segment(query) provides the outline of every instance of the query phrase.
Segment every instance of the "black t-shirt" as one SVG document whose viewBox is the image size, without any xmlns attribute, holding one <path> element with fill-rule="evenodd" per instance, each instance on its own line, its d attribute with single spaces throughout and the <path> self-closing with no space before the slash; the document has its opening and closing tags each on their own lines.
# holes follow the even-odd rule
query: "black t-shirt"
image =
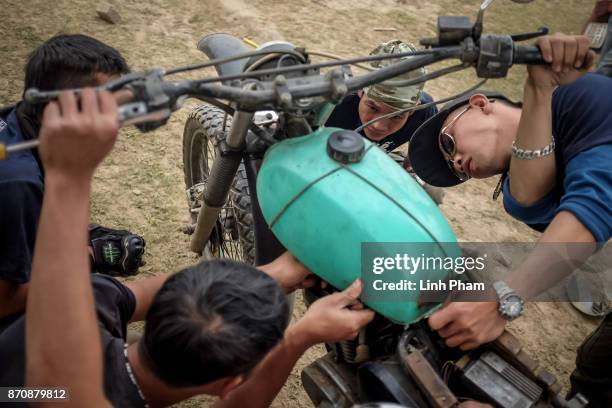
<svg viewBox="0 0 612 408">
<path fill-rule="evenodd" d="M 134 295 L 128 288 L 113 278 L 104 275 L 92 274 L 92 282 L 100 331 L 104 365 L 104 385 L 106 396 L 114 407 L 144 407 L 145 403 L 140 396 L 137 388 L 130 378 L 126 365 L 127 359 L 124 353 L 128 322 L 135 310 L 136 302 Z M 0 334 L 0 387 L 23 386 L 25 381 L 25 316 L 22 316 Z"/>
<path fill-rule="evenodd" d="M 428 119 L 437 113 L 437 108 L 433 105 L 427 108 L 415 111 L 402 128 L 396 132 L 377 142 L 382 149 L 389 152 L 410 141 L 415 131 Z M 341 103 L 336 106 L 324 126 L 331 127 L 336 127 L 350 130 L 354 130 L 362 125 L 358 110 L 360 98 L 355 92 L 346 96 Z M 420 99 L 421 104 L 429 103 L 433 101 L 432 97 L 426 93 L 422 91 Z M 360 133 L 365 137 L 363 130 Z"/>
</svg>

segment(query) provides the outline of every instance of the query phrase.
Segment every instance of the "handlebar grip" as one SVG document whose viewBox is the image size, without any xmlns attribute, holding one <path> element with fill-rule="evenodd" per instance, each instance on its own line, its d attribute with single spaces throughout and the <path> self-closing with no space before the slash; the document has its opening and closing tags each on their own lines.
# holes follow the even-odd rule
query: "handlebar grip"
<svg viewBox="0 0 612 408">
<path fill-rule="evenodd" d="M 532 46 L 514 45 L 513 64 L 518 64 L 539 65 L 546 64 L 546 62 L 543 58 L 542 54 L 540 50 L 537 46 Z"/>
</svg>

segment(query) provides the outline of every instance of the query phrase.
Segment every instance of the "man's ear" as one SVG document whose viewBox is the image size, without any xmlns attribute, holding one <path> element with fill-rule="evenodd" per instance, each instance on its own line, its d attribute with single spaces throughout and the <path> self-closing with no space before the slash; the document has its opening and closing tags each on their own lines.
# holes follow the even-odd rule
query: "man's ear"
<svg viewBox="0 0 612 408">
<path fill-rule="evenodd" d="M 239 376 L 229 377 L 224 380 L 224 384 L 222 385 L 221 390 L 218 397 L 222 400 L 226 398 L 228 394 L 239 386 L 244 382 L 244 376 L 240 375 Z"/>
<path fill-rule="evenodd" d="M 357 93 L 357 94 L 360 99 L 363 95 L 363 90 L 359 90 Z"/>
<path fill-rule="evenodd" d="M 491 113 L 492 109 L 492 105 L 490 100 L 483 94 L 478 93 L 471 96 L 469 100 L 469 103 L 472 108 L 478 108 L 482 110 L 486 114 Z"/>
</svg>

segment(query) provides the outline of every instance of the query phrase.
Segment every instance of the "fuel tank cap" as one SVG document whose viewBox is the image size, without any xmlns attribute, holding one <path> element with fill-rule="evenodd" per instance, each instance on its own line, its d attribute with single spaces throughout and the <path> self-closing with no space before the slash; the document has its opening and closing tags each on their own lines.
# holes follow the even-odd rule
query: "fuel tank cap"
<svg viewBox="0 0 612 408">
<path fill-rule="evenodd" d="M 339 130 L 330 135 L 327 142 L 327 153 L 335 161 L 345 164 L 358 162 L 363 158 L 365 145 L 362 136 L 353 131 L 347 130 Z"/>
</svg>

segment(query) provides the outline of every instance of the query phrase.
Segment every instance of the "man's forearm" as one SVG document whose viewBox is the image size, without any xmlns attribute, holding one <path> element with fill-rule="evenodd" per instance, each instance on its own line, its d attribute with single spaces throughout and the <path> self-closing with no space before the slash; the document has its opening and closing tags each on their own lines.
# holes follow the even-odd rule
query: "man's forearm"
<svg viewBox="0 0 612 408">
<path fill-rule="evenodd" d="M 555 217 L 543 234 L 535 248 L 525 259 L 517 270 L 513 271 L 507 280 L 508 285 L 526 299 L 530 299 L 549 289 L 570 274 L 596 250 L 595 239 L 588 229 L 571 213 L 566 211 L 560 211 Z"/>
<path fill-rule="evenodd" d="M 227 399 L 219 400 L 214 404 L 214 408 L 254 407 L 268 407 L 272 402 L 286 381 L 297 361 L 309 347 L 309 343 L 304 341 L 297 332 L 294 325 L 288 328 L 283 339 L 264 359 L 253 371 L 246 382 L 229 394 Z"/>
<path fill-rule="evenodd" d="M 136 305 L 134 313 L 130 319 L 130 323 L 144 320 L 147 312 L 151 305 L 156 294 L 163 285 L 175 272 L 171 272 L 148 278 L 138 281 L 127 282 L 126 285 L 132 292 L 136 300 Z"/>
<path fill-rule="evenodd" d="M 102 358 L 99 333 L 90 278 L 87 245 L 87 227 L 89 204 L 89 183 L 75 183 L 71 180 L 47 174 L 44 199 L 38 231 L 27 304 L 26 325 L 27 384 L 31 386 L 52 385 L 70 388 L 71 404 L 76 406 L 87 401 L 103 400 L 102 389 Z"/>
<path fill-rule="evenodd" d="M 528 81 L 525 86 L 523 108 L 515 142 L 517 147 L 527 150 L 536 150 L 544 148 L 552 142 L 552 118 L 551 105 L 553 88 L 542 89 L 534 86 Z M 534 203 L 543 197 L 553 189 L 555 185 L 556 166 L 554 153 L 549 155 L 531 160 L 522 160 L 512 156 L 510 164 L 509 175 L 510 191 L 513 197 L 522 204 L 529 205 Z"/>
</svg>

